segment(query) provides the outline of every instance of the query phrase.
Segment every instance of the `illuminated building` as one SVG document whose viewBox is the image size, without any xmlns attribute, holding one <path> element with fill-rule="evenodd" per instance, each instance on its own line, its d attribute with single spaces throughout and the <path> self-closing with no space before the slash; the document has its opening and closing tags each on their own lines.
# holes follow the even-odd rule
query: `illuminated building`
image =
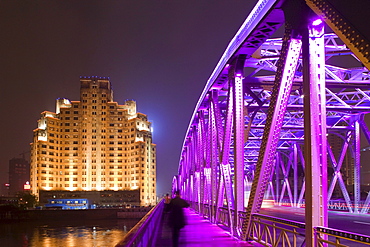
<svg viewBox="0 0 370 247">
<path fill-rule="evenodd" d="M 34 130 L 34 137 L 31 146 L 31 191 L 38 196 L 43 192 L 48 193 L 53 192 L 60 193 L 73 191 L 75 195 L 81 192 L 85 197 L 87 192 L 106 191 L 129 193 L 136 190 L 140 195 L 140 205 L 154 204 L 156 199 L 156 145 L 152 143 L 151 124 L 148 120 L 146 115 L 136 111 L 136 101 L 127 100 L 123 106 L 113 101 L 113 91 L 108 77 L 80 77 L 80 101 L 71 101 L 64 98 L 56 100 L 56 112 L 43 111 L 38 122 L 38 128 Z"/>
</svg>

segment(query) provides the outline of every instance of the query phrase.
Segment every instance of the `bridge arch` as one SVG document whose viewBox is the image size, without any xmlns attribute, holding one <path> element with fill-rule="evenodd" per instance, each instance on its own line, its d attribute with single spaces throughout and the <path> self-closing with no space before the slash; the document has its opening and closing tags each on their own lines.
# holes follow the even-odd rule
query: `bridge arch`
<svg viewBox="0 0 370 247">
<path fill-rule="evenodd" d="M 242 223 L 235 212 L 230 218 L 233 233 L 245 238 L 250 228 L 249 215 L 258 213 L 264 198 L 270 198 L 281 204 L 286 196 L 293 207 L 299 207 L 304 203 L 315 209 L 310 212 L 314 219 L 310 226 L 327 225 L 327 199 L 332 197 L 334 190 L 339 187 L 349 212 L 366 213 L 369 207 L 370 195 L 361 202 L 360 189 L 360 133 L 365 135 L 364 141 L 370 143 L 369 130 L 364 117 L 370 110 L 369 39 L 361 34 L 339 10 L 324 0 L 302 1 L 302 16 L 306 16 L 304 31 L 290 24 L 283 12 L 292 1 L 260 0 L 252 11 L 228 46 L 207 82 L 194 110 L 183 144 L 178 172 L 172 187 L 182 190 L 183 196 L 195 205 L 201 214 L 208 214 L 212 222 L 217 220 L 219 208 L 226 206 L 228 211 L 246 212 L 247 218 Z M 345 159 L 352 175 L 353 197 L 349 192 L 342 172 Z M 282 25 L 286 25 L 284 37 L 270 38 Z M 355 66 L 349 66 L 339 61 L 343 57 L 354 60 Z M 328 32 L 324 31 L 324 22 L 332 29 Z M 327 175 L 328 163 L 334 174 Z"/>
</svg>

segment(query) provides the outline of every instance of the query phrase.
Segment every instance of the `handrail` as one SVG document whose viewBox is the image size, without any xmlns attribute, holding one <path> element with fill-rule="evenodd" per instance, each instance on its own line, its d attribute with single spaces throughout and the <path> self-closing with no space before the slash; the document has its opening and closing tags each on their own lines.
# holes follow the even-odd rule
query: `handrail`
<svg viewBox="0 0 370 247">
<path fill-rule="evenodd" d="M 150 247 L 155 246 L 156 241 L 157 233 L 161 224 L 162 217 L 164 205 L 164 201 L 163 199 L 154 207 L 135 225 L 115 247 L 134 247 L 138 246 L 143 247 Z"/>
<path fill-rule="evenodd" d="M 333 228 L 317 227 L 315 229 L 318 234 L 317 235 L 320 246 L 324 246 L 324 243 L 331 244 L 337 246 L 352 246 L 350 245 L 343 244 L 344 241 L 348 240 L 349 244 L 353 242 L 362 243 L 360 244 L 366 245 L 370 245 L 370 236 L 350 232 L 336 229 Z M 324 235 L 330 236 L 335 238 L 331 241 L 330 239 L 326 240 L 323 236 L 326 236 Z"/>
</svg>

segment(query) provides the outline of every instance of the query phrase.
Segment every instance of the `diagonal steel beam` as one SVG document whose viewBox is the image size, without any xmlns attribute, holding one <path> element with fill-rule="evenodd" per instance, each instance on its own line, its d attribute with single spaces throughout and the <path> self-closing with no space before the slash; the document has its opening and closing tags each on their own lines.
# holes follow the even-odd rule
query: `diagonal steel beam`
<svg viewBox="0 0 370 247">
<path fill-rule="evenodd" d="M 285 33 L 282 50 L 278 66 L 278 70 L 276 76 L 274 86 L 271 97 L 270 107 L 268 113 L 266 125 L 263 136 L 262 143 L 256 168 L 255 176 L 253 182 L 249 201 L 246 213 L 246 218 L 243 223 L 242 230 L 242 239 L 246 239 L 251 227 L 251 215 L 258 212 L 260 210 L 264 195 L 267 183 L 271 173 L 271 167 L 275 158 L 277 143 L 280 136 L 280 132 L 286 110 L 294 76 L 300 53 L 302 44 L 301 38 L 293 35 L 293 31 L 288 28 Z"/>
</svg>

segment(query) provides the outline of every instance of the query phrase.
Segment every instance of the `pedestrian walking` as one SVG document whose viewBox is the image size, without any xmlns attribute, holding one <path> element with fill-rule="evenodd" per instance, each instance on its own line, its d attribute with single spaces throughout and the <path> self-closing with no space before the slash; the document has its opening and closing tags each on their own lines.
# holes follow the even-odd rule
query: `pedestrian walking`
<svg viewBox="0 0 370 247">
<path fill-rule="evenodd" d="M 180 231 L 186 224 L 185 214 L 184 213 L 183 208 L 189 207 L 190 205 L 185 200 L 181 198 L 180 193 L 180 191 L 176 191 L 175 194 L 175 198 L 172 199 L 169 204 L 169 211 L 170 209 L 169 218 L 169 225 L 172 229 L 172 237 L 173 247 L 178 247 Z"/>
</svg>

